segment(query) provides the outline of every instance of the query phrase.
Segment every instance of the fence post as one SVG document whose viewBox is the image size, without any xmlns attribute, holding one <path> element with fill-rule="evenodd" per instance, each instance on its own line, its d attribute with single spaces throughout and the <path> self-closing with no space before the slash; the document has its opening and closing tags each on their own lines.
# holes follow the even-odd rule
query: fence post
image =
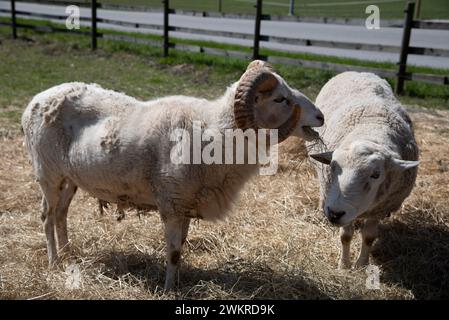
<svg viewBox="0 0 449 320">
<path fill-rule="evenodd" d="M 294 0 L 290 0 L 289 9 L 289 14 L 290 16 L 294 16 L 294 12 L 295 2 Z"/>
<path fill-rule="evenodd" d="M 395 94 L 400 94 L 403 92 L 406 75 L 407 59 L 409 48 L 411 32 L 413 22 L 413 18 L 415 3 L 413 2 L 409 2 L 405 11 L 404 10 L 405 14 L 403 32 L 402 41 L 400 55 L 398 65 L 398 71 L 396 84 L 395 89 Z"/>
<path fill-rule="evenodd" d="M 96 50 L 97 48 L 97 0 L 91 0 L 91 35 L 92 39 L 91 44 L 92 50 Z"/>
<path fill-rule="evenodd" d="M 16 17 L 15 0 L 11 0 L 11 9 L 12 27 L 12 31 L 13 39 L 17 39 L 17 28 Z"/>
<path fill-rule="evenodd" d="M 222 0 L 218 0 L 218 12 L 221 13 L 222 11 Z"/>
<path fill-rule="evenodd" d="M 420 19 L 421 9 L 421 0 L 416 0 L 414 19 L 416 20 Z"/>
<path fill-rule="evenodd" d="M 164 24 L 163 29 L 163 38 L 164 36 L 163 43 L 163 57 L 167 57 L 169 53 L 169 0 L 163 0 L 164 8 L 164 14 L 163 21 Z"/>
<path fill-rule="evenodd" d="M 259 54 L 259 49 L 260 37 L 261 25 L 262 7 L 263 5 L 262 0 L 257 0 L 256 7 L 255 28 L 254 38 L 253 53 L 253 60 L 259 59 L 260 55 Z"/>
</svg>

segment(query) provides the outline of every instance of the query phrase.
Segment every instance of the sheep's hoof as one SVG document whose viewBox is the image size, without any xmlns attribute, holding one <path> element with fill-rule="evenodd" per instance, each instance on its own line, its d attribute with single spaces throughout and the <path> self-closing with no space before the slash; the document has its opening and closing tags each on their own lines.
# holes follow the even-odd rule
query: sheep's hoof
<svg viewBox="0 0 449 320">
<path fill-rule="evenodd" d="M 354 269 L 358 270 L 363 269 L 368 266 L 369 262 L 369 259 L 361 259 L 359 258 L 356 262 L 354 266 Z"/>
<path fill-rule="evenodd" d="M 341 259 L 339 260 L 338 269 L 342 270 L 346 270 L 351 268 L 351 264 L 349 260 L 345 260 Z"/>
<path fill-rule="evenodd" d="M 164 294 L 167 294 L 172 293 L 176 291 L 175 288 L 175 287 L 174 283 L 168 283 L 166 282 L 164 286 L 164 291 L 163 289 Z"/>
<path fill-rule="evenodd" d="M 69 246 L 67 245 L 65 246 L 59 250 L 58 251 L 58 255 L 57 262 L 58 264 L 64 261 L 69 258 L 70 258 L 71 254 L 71 251 Z"/>
<path fill-rule="evenodd" d="M 57 258 L 51 259 L 48 264 L 48 269 L 51 270 L 56 270 L 58 267 L 59 263 L 58 260 L 59 262 L 59 257 Z"/>
</svg>

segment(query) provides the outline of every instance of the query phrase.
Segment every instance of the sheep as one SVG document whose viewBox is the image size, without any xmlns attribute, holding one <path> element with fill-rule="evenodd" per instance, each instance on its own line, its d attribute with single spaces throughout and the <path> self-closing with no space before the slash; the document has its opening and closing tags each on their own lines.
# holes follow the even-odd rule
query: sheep
<svg viewBox="0 0 449 320">
<path fill-rule="evenodd" d="M 240 80 L 231 85 L 221 97 L 213 101 L 185 96 L 173 96 L 142 102 L 120 93 L 104 89 L 97 85 L 80 83 L 68 83 L 53 87 L 35 96 L 24 111 L 22 118 L 22 127 L 25 133 L 25 140 L 36 178 L 43 194 L 42 207 L 42 221 L 47 240 L 47 249 L 50 266 L 57 262 L 58 252 L 67 248 L 67 210 L 78 187 L 105 203 L 117 203 L 119 208 L 132 207 L 159 211 L 165 230 L 167 268 L 164 290 L 173 289 L 180 262 L 181 249 L 186 239 L 191 218 L 211 220 L 223 219 L 236 199 L 245 182 L 256 173 L 261 163 L 225 164 L 186 164 L 173 161 L 172 154 L 179 142 L 170 139 L 178 127 L 191 131 L 196 121 L 201 121 L 201 130 L 212 129 L 222 135 L 229 129 L 261 132 L 263 128 L 278 129 L 279 142 L 294 134 L 307 140 L 316 138 L 316 131 L 310 128 L 323 125 L 324 119 L 322 114 L 306 96 L 290 87 L 282 77 L 278 75 L 268 63 L 257 60 L 249 64 Z"/>
<path fill-rule="evenodd" d="M 411 120 L 394 95 L 389 84 L 384 80 L 371 73 L 344 72 L 329 80 L 321 90 L 316 100 L 316 104 L 325 115 L 326 125 L 318 130 L 325 146 L 331 151 L 319 152 L 319 144 L 305 143 L 311 150 L 310 156 L 315 166 L 320 184 L 320 205 L 327 219 L 334 225 L 340 227 L 341 252 L 339 262 L 339 269 L 350 269 L 350 246 L 355 226 L 361 226 L 362 247 L 354 268 L 362 268 L 368 265 L 371 250 L 374 242 L 378 235 L 378 227 L 380 220 L 398 210 L 411 192 L 417 175 L 418 157 L 419 152 L 415 139 Z"/>
</svg>

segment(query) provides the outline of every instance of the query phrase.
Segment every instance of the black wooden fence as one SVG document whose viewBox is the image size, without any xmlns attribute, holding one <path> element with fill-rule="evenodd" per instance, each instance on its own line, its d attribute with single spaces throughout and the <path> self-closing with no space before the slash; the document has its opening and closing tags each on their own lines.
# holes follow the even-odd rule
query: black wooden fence
<svg viewBox="0 0 449 320">
<path fill-rule="evenodd" d="M 41 0 L 29 0 L 25 2 L 34 2 L 63 5 L 74 5 L 91 8 L 91 18 L 83 18 L 79 20 L 91 22 L 91 32 L 86 32 L 46 26 L 38 26 L 31 24 L 19 24 L 16 20 L 17 15 L 52 19 L 65 20 L 68 16 L 60 16 L 53 14 L 44 14 L 20 11 L 16 10 L 16 0 L 11 0 L 11 10 L 0 10 L 0 12 L 11 14 L 11 23 L 0 23 L 0 25 L 7 25 L 12 27 L 13 38 L 17 38 L 17 29 L 21 28 L 47 32 L 68 32 L 72 34 L 91 35 L 91 46 L 94 51 L 97 47 L 97 38 L 137 43 L 162 47 L 164 56 L 168 56 L 170 48 L 180 50 L 248 59 L 262 59 L 273 63 L 277 63 L 315 68 L 341 72 L 350 70 L 372 72 L 384 77 L 397 78 L 395 89 L 396 93 L 402 94 L 405 81 L 412 80 L 444 85 L 449 85 L 449 76 L 435 75 L 407 72 L 407 59 L 409 54 L 449 57 L 449 50 L 410 46 L 410 37 L 413 28 L 449 30 L 449 23 L 437 22 L 431 22 L 413 19 L 415 6 L 413 2 L 407 4 L 403 26 L 403 36 L 401 46 L 391 46 L 329 41 L 320 41 L 308 39 L 298 39 L 269 36 L 261 34 L 261 22 L 265 20 L 276 20 L 280 17 L 263 14 L 263 0 L 256 0 L 254 21 L 255 23 L 254 34 L 219 31 L 170 26 L 169 16 L 175 14 L 189 14 L 198 15 L 198 13 L 178 11 L 170 8 L 169 0 L 162 0 L 163 6 L 163 25 L 134 23 L 110 19 L 98 18 L 97 9 L 104 6 L 96 0 L 88 2 Z M 260 51 L 260 41 L 267 41 L 309 46 L 313 46 L 360 50 L 399 52 L 398 71 L 339 64 L 282 57 L 278 56 L 261 56 Z M 176 44 L 170 43 L 169 31 L 175 31 L 247 39 L 253 39 L 252 55 L 239 51 L 219 49 L 202 46 Z M 97 23 L 102 23 L 158 30 L 162 30 L 162 42 L 122 35 L 105 34 L 97 31 Z M 200 16 L 214 16 L 213 14 L 202 12 Z M 124 8 L 114 4 L 115 9 Z"/>
<path fill-rule="evenodd" d="M 396 80 L 395 92 L 398 94 L 402 94 L 404 87 L 404 82 L 407 80 L 428 81 L 426 82 L 440 83 L 445 85 L 449 85 L 449 79 L 447 76 L 443 77 L 439 76 L 431 77 L 433 76 L 406 72 L 407 64 L 407 59 L 409 54 L 424 55 L 432 55 L 433 48 L 415 47 L 410 46 L 410 41 L 412 30 L 413 28 L 420 29 L 438 29 L 449 30 L 449 23 L 437 22 L 427 22 L 414 19 L 415 2 L 409 2 L 404 12 L 405 12 L 402 41 L 400 55 L 398 65 L 397 82 Z"/>
<path fill-rule="evenodd" d="M 97 46 L 97 11 L 98 5 L 96 0 L 91 0 L 91 29 L 92 45 L 91 45 L 93 50 L 96 50 Z"/>
</svg>

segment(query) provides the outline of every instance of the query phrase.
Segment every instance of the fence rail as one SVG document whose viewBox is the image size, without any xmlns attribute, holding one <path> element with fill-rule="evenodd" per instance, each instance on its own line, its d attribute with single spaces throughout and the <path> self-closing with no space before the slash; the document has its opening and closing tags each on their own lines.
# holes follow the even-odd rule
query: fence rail
<svg viewBox="0 0 449 320">
<path fill-rule="evenodd" d="M 60 28 L 52 26 L 37 26 L 35 25 L 18 23 L 17 25 L 16 23 L 16 27 L 20 29 L 29 29 L 41 32 L 47 32 L 51 33 L 55 32 L 64 33 L 68 33 L 76 35 L 83 35 L 81 36 L 91 35 L 91 32 L 85 31 L 73 30 L 69 30 L 65 28 Z M 102 34 L 98 33 L 96 37 L 102 37 Z"/>
<path fill-rule="evenodd" d="M 8 25 L 12 27 L 13 37 L 17 38 L 17 29 L 31 29 L 43 32 L 60 32 L 91 36 L 91 46 L 94 51 L 97 47 L 97 38 L 102 38 L 107 40 L 122 41 L 162 47 L 164 56 L 168 56 L 170 49 L 204 53 L 228 57 L 234 57 L 246 59 L 264 59 L 270 62 L 330 70 L 339 72 L 351 70 L 373 72 L 383 77 L 397 78 L 395 89 L 396 93 L 402 93 L 405 81 L 412 80 L 444 85 L 448 84 L 448 76 L 432 75 L 407 72 L 407 59 L 409 54 L 445 57 L 449 57 L 449 50 L 423 47 L 416 47 L 410 46 L 410 40 L 412 29 L 449 30 L 449 22 L 414 20 L 414 3 L 407 3 L 403 24 L 395 21 L 396 26 L 403 25 L 402 43 L 398 46 L 369 44 L 282 37 L 261 34 L 261 23 L 265 20 L 273 20 L 275 16 L 263 15 L 263 0 L 256 0 L 255 15 L 250 17 L 254 19 L 254 34 L 174 26 L 170 26 L 169 17 L 174 14 L 186 14 L 186 11 L 170 9 L 169 0 L 162 0 L 163 8 L 157 11 L 163 15 L 163 24 L 136 23 L 106 18 L 98 18 L 97 9 L 111 7 L 93 0 L 86 2 L 69 2 L 49 0 L 26 0 L 22 2 L 31 2 L 44 4 L 73 4 L 91 8 L 91 18 L 81 17 L 80 21 L 90 21 L 91 30 L 87 32 L 47 26 L 37 26 L 29 24 L 17 24 L 16 15 L 56 20 L 66 20 L 67 16 L 31 12 L 16 10 L 15 5 L 18 0 L 11 0 L 11 10 L 0 9 L 0 13 L 11 13 L 11 23 L 0 23 L 0 25 Z M 294 45 L 325 47 L 344 49 L 400 53 L 397 71 L 363 67 L 298 59 L 276 56 L 261 56 L 260 51 L 260 42 L 275 42 Z M 179 32 L 245 39 L 253 41 L 252 53 L 199 46 L 170 43 L 170 32 Z M 103 34 L 97 31 L 98 23 L 117 25 L 129 27 L 162 31 L 162 41 L 151 40 L 122 35 Z M 207 13 L 203 12 L 201 16 L 214 16 L 214 13 Z M 128 8 L 128 6 L 114 5 L 113 8 Z"/>
<path fill-rule="evenodd" d="M 56 5 L 65 6 L 74 5 L 82 7 L 90 7 L 91 5 L 91 1 L 78 1 L 50 0 L 16 0 L 14 1 L 19 2 L 34 3 L 39 4 Z"/>
<path fill-rule="evenodd" d="M 445 30 L 449 30 L 449 24 L 446 22 L 438 22 L 430 21 L 414 20 L 412 24 L 412 28 L 423 29 Z"/>
<path fill-rule="evenodd" d="M 362 25 L 365 21 L 364 19 L 356 18 L 315 17 L 306 17 L 291 15 L 286 16 L 273 14 L 271 15 L 263 14 L 263 20 L 293 22 L 301 22 L 325 24 Z M 171 13 L 176 14 L 195 16 L 208 17 L 252 20 L 255 18 L 255 14 L 229 13 L 219 11 L 215 12 L 209 11 L 197 11 L 193 10 L 171 9 Z M 102 8 L 106 9 L 145 12 L 163 12 L 163 6 L 160 8 L 155 8 L 142 5 L 112 4 L 113 3 L 102 3 Z M 76 5 L 82 7 L 90 7 L 90 1 L 38 0 L 16 0 L 16 2 L 22 2 L 53 5 L 61 5 L 65 6 L 72 5 Z M 402 27 L 402 20 L 392 19 L 388 20 L 381 20 L 381 27 Z"/>
<path fill-rule="evenodd" d="M 398 65 L 397 81 L 395 87 L 395 92 L 400 95 L 404 90 L 404 84 L 406 80 L 411 80 L 447 85 L 449 84 L 448 80 L 448 76 L 428 75 L 427 74 L 411 73 L 407 72 L 407 63 L 408 55 L 412 54 L 438 56 L 438 55 L 447 56 L 447 50 L 419 47 L 414 47 L 410 46 L 410 41 L 412 30 L 413 28 L 424 29 L 430 29 L 449 30 L 449 23 L 439 22 L 433 22 L 414 20 L 415 12 L 415 2 L 409 2 L 404 11 L 404 23 L 403 32 L 400 55 Z"/>
<path fill-rule="evenodd" d="M 351 25 L 356 26 L 364 25 L 366 19 L 356 18 L 319 17 L 288 16 L 271 14 L 262 14 L 262 20 L 271 21 L 299 22 L 325 24 Z M 252 20 L 255 19 L 255 14 L 248 14 L 202 11 L 175 9 L 170 9 L 170 14 L 186 15 L 191 16 L 207 17 Z M 163 13 L 163 7 L 155 8 L 142 5 L 130 5 L 122 4 L 98 3 L 99 8 L 115 10 L 120 10 L 142 12 L 150 12 Z M 91 1 L 75 1 L 53 0 L 15 0 L 15 2 L 22 2 L 39 4 L 56 5 L 62 6 L 75 5 L 81 7 L 91 7 Z M 449 25 L 445 22 L 417 20 L 414 23 L 413 28 L 437 29 L 442 30 L 449 30 Z M 403 28 L 403 20 L 395 19 L 381 19 L 381 27 L 388 27 Z M 8 0 L 0 0 L 5 2 Z"/>
</svg>

